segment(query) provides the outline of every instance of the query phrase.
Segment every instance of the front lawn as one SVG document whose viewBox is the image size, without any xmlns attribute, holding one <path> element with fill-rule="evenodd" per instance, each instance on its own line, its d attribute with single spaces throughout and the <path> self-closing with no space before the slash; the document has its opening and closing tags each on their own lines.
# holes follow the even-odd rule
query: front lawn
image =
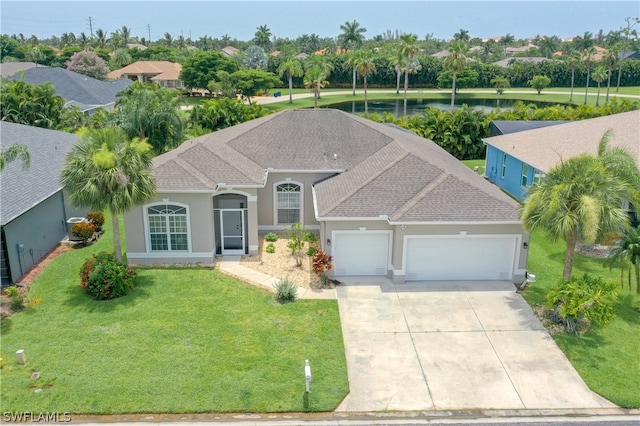
<svg viewBox="0 0 640 426">
<path fill-rule="evenodd" d="M 42 299 L 39 304 L 2 321 L 1 411 L 23 412 L 120 413 L 140 413 L 329 411 L 334 409 L 349 391 L 337 301 L 333 300 L 303 300 L 283 305 L 278 304 L 270 293 L 247 285 L 211 269 L 199 268 L 162 269 L 139 269 L 138 287 L 132 294 L 116 300 L 98 302 L 88 298 L 80 287 L 77 273 L 83 260 L 98 250 L 110 250 L 112 242 L 108 232 L 96 245 L 66 253 L 54 260 L 34 282 L 29 297 Z M 304 359 L 310 359 L 313 376 L 310 395 L 305 396 Z M 24 348 L 28 361 L 26 366 L 16 364 L 15 352 Z M 40 379 L 30 379 L 32 371 L 40 372 Z"/>
<path fill-rule="evenodd" d="M 634 283 L 630 291 L 626 284 L 620 291 L 613 321 L 606 326 L 594 328 L 580 337 L 573 334 L 563 333 L 554 334 L 553 338 L 564 352 L 589 387 L 594 391 L 618 405 L 627 408 L 640 408 L 640 394 L 637 387 L 640 382 L 640 296 L 636 295 Z M 547 291 L 556 284 L 562 276 L 565 242 L 552 243 L 541 231 L 532 234 L 527 270 L 536 275 L 536 281 L 522 294 L 532 306 L 544 304 Z M 595 259 L 576 254 L 572 275 L 577 278 L 586 273 L 601 276 L 616 283 L 620 283 L 620 271 L 604 268 L 602 259 Z"/>
</svg>

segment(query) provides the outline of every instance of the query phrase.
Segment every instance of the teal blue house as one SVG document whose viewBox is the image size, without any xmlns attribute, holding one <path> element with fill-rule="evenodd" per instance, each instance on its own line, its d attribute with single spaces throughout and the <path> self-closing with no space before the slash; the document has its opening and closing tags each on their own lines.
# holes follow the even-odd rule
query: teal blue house
<svg viewBox="0 0 640 426">
<path fill-rule="evenodd" d="M 585 153 L 597 155 L 598 144 L 607 130 L 613 131 L 609 146 L 622 146 L 640 162 L 640 110 L 579 121 L 563 122 L 552 121 L 542 122 L 533 122 L 517 121 L 511 122 L 497 121 L 492 124 L 491 137 L 485 138 L 486 152 L 485 177 L 513 197 L 521 201 L 526 198 L 528 188 L 540 181 L 550 169 L 563 160 Z"/>
</svg>

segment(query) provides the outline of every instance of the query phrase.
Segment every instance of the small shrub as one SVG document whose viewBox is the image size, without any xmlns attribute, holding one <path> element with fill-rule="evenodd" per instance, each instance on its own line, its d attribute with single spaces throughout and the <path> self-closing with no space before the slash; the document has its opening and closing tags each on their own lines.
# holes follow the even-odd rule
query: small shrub
<svg viewBox="0 0 640 426">
<path fill-rule="evenodd" d="M 275 285 L 276 293 L 276 300 L 281 303 L 286 303 L 295 301 L 297 296 L 297 287 L 290 280 L 285 278 L 280 281 Z"/>
<path fill-rule="evenodd" d="M 566 330 L 577 334 L 581 331 L 586 331 L 591 323 L 606 325 L 613 317 L 613 300 L 617 294 L 615 285 L 600 278 L 585 273 L 580 279 L 563 280 L 547 294 L 547 306 L 551 311 L 552 318 L 565 326 Z"/>
<path fill-rule="evenodd" d="M 270 243 L 266 246 L 265 251 L 268 253 L 275 253 L 276 249 L 273 243 Z"/>
<path fill-rule="evenodd" d="M 18 286 L 11 286 L 6 289 L 5 292 L 10 299 L 10 308 L 14 311 L 18 311 L 22 310 L 25 306 L 25 300 L 24 296 L 22 292 Z"/>
<path fill-rule="evenodd" d="M 307 250 L 306 252 L 307 256 L 312 257 L 317 253 L 318 249 L 318 248 L 314 246 L 310 246 Z"/>
<path fill-rule="evenodd" d="M 82 222 L 72 225 L 71 231 L 73 235 L 81 240 L 83 244 L 86 244 L 93 236 L 96 229 L 92 223 L 88 222 Z"/>
<path fill-rule="evenodd" d="M 114 254 L 102 252 L 83 262 L 80 273 L 81 281 L 81 287 L 96 300 L 103 300 L 112 299 L 126 295 L 134 288 L 136 273 L 127 267 L 122 263 L 115 260 Z"/>
<path fill-rule="evenodd" d="M 318 238 L 314 233 L 310 232 L 306 232 L 304 237 L 305 241 L 311 244 L 313 244 L 317 242 Z"/>
<path fill-rule="evenodd" d="M 312 265 L 312 269 L 315 274 L 320 277 L 323 286 L 327 286 L 328 277 L 327 272 L 333 269 L 332 260 L 332 256 L 328 255 L 324 250 L 319 250 L 313 255 Z"/>
<path fill-rule="evenodd" d="M 291 250 L 291 254 L 295 257 L 296 262 L 296 266 L 300 267 L 302 266 L 303 252 L 307 231 L 305 231 L 301 223 L 297 222 L 292 224 L 290 229 L 288 229 L 288 235 L 289 241 L 287 246 Z"/>
<path fill-rule="evenodd" d="M 88 219 L 90 223 L 94 225 L 97 232 L 100 232 L 105 222 L 105 217 L 103 213 L 99 211 L 93 211 L 87 213 L 87 219 Z"/>
<path fill-rule="evenodd" d="M 278 235 L 272 232 L 267 233 L 264 238 L 266 242 L 275 242 L 279 239 Z"/>
</svg>

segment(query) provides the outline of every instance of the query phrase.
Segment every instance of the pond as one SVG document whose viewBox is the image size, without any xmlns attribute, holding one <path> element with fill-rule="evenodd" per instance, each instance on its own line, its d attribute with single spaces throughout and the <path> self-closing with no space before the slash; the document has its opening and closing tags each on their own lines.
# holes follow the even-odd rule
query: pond
<svg viewBox="0 0 640 426">
<path fill-rule="evenodd" d="M 463 99 L 456 100 L 454 108 L 459 108 L 462 104 L 466 104 L 476 109 L 483 109 L 488 112 L 498 107 L 503 108 L 510 108 L 519 100 L 509 99 Z M 442 99 L 407 99 L 407 113 L 409 116 L 421 113 L 428 107 L 434 107 L 445 110 L 451 110 L 450 101 Z M 368 110 L 369 114 L 376 112 L 381 115 L 385 112 L 390 112 L 397 118 L 403 115 L 403 99 L 396 100 L 370 100 L 368 103 Z M 325 106 L 331 108 L 337 109 L 355 114 L 364 114 L 364 101 L 348 101 Z M 537 102 L 525 101 L 541 107 L 553 105 L 553 103 Z"/>
</svg>

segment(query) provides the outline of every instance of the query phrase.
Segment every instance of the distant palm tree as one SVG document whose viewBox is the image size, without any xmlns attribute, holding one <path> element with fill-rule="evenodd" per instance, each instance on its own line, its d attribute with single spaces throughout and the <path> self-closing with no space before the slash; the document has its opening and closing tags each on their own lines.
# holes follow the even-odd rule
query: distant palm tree
<svg viewBox="0 0 640 426">
<path fill-rule="evenodd" d="M 344 63 L 345 69 L 351 69 L 352 71 L 352 95 L 355 96 L 356 94 L 356 66 L 357 58 L 355 54 L 355 52 L 349 52 L 346 56 L 345 62 Z"/>
<path fill-rule="evenodd" d="M 605 66 L 607 70 L 607 88 L 605 104 L 608 104 L 609 100 L 610 89 L 612 72 L 616 65 L 619 58 L 619 47 L 615 45 L 610 47 L 607 52 L 603 56 L 602 61 Z"/>
<path fill-rule="evenodd" d="M 30 166 L 30 153 L 28 149 L 25 145 L 12 145 L 7 147 L 3 147 L 0 153 L 0 172 L 3 171 L 7 163 L 11 162 L 19 158 L 22 162 L 23 169 L 27 170 Z"/>
<path fill-rule="evenodd" d="M 409 33 L 400 36 L 400 53 L 404 60 L 405 69 L 404 84 L 403 115 L 406 116 L 407 114 L 407 98 L 409 69 L 408 65 L 412 62 L 418 51 L 417 42 L 418 37 L 415 34 Z"/>
<path fill-rule="evenodd" d="M 375 65 L 373 52 L 369 50 L 360 50 L 355 52 L 355 68 L 359 75 L 363 77 L 364 92 L 365 106 L 365 114 L 368 114 L 367 82 L 367 77 L 371 74 L 376 72 L 376 65 Z"/>
<path fill-rule="evenodd" d="M 542 54 L 548 59 L 557 49 L 559 43 L 558 42 L 557 37 L 553 36 L 553 37 L 545 36 L 538 42 L 538 46 Z"/>
<path fill-rule="evenodd" d="M 392 51 L 389 60 L 389 64 L 393 67 L 396 72 L 396 94 L 399 94 L 400 86 L 401 74 L 404 66 L 405 60 L 402 53 L 401 45 L 397 44 Z"/>
<path fill-rule="evenodd" d="M 587 102 L 588 90 L 589 86 L 590 76 L 591 69 L 593 65 L 593 57 L 596 52 L 594 47 L 590 47 L 582 51 L 582 60 L 587 72 L 586 86 L 585 91 L 584 106 Z"/>
<path fill-rule="evenodd" d="M 125 46 L 130 43 L 131 39 L 131 28 L 130 28 L 125 25 L 123 25 L 120 30 L 119 30 L 122 37 L 122 40 Z"/>
<path fill-rule="evenodd" d="M 266 51 L 270 51 L 271 45 L 271 38 L 272 34 L 270 30 L 267 25 L 261 25 L 255 29 L 257 30 L 254 36 L 254 44 L 255 44 L 261 47 Z"/>
<path fill-rule="evenodd" d="M 470 38 L 468 30 L 460 29 L 459 32 L 454 34 L 453 37 L 454 40 L 469 41 Z"/>
<path fill-rule="evenodd" d="M 451 108 L 453 108 L 455 102 L 456 80 L 457 74 L 461 73 L 464 69 L 466 62 L 468 50 L 468 45 L 462 41 L 455 41 L 450 44 L 449 49 L 449 54 L 446 58 L 444 64 L 445 68 L 452 72 L 452 85 Z"/>
<path fill-rule="evenodd" d="M 598 86 L 597 87 L 597 91 L 596 106 L 599 106 L 599 100 L 601 84 L 607 77 L 607 71 L 605 67 L 601 65 L 597 65 L 593 72 L 593 80 L 597 82 Z"/>
<path fill-rule="evenodd" d="M 304 83 L 305 87 L 312 89 L 314 96 L 314 108 L 317 108 L 318 102 L 320 95 L 320 89 L 328 84 L 328 81 L 326 81 L 327 76 L 320 67 L 312 67 L 307 70 L 304 77 Z"/>
<path fill-rule="evenodd" d="M 615 242 L 608 259 L 610 263 L 618 264 L 619 265 L 628 262 L 634 265 L 636 286 L 636 292 L 640 295 L 640 226 L 626 230 L 620 238 Z"/>
<path fill-rule="evenodd" d="M 304 62 L 305 69 L 308 73 L 308 71 L 315 68 L 319 70 L 322 75 L 322 80 L 328 79 L 329 76 L 334 68 L 334 66 L 328 57 L 323 55 L 313 54 Z M 320 89 L 328 84 L 328 82 L 324 80 L 323 84 L 318 84 L 315 88 L 317 91 L 317 98 L 320 99 Z"/>
<path fill-rule="evenodd" d="M 343 48 L 344 47 L 353 50 L 361 46 L 365 39 L 364 33 L 368 30 L 366 28 L 360 27 L 360 24 L 355 20 L 350 23 L 348 21 L 344 24 L 340 26 L 340 30 L 342 30 L 342 34 L 338 35 L 338 39 Z"/>
<path fill-rule="evenodd" d="M 106 34 L 103 29 L 97 29 L 95 33 L 96 46 L 99 48 L 105 48 L 107 43 L 107 38 Z"/>
<path fill-rule="evenodd" d="M 172 36 L 169 32 L 165 32 L 164 35 L 163 39 L 160 40 L 161 43 L 168 47 L 172 47 L 173 45 L 174 40 Z"/>
<path fill-rule="evenodd" d="M 573 95 L 574 89 L 575 69 L 581 64 L 581 54 L 577 51 L 572 51 L 570 55 L 567 59 L 567 64 L 571 71 L 571 92 L 569 101 L 571 104 Z"/>
<path fill-rule="evenodd" d="M 298 60 L 292 59 L 288 59 L 279 66 L 278 72 L 280 76 L 287 75 L 289 86 L 289 103 L 292 103 L 292 77 L 301 77 L 304 75 L 304 71 L 302 65 Z"/>
</svg>

